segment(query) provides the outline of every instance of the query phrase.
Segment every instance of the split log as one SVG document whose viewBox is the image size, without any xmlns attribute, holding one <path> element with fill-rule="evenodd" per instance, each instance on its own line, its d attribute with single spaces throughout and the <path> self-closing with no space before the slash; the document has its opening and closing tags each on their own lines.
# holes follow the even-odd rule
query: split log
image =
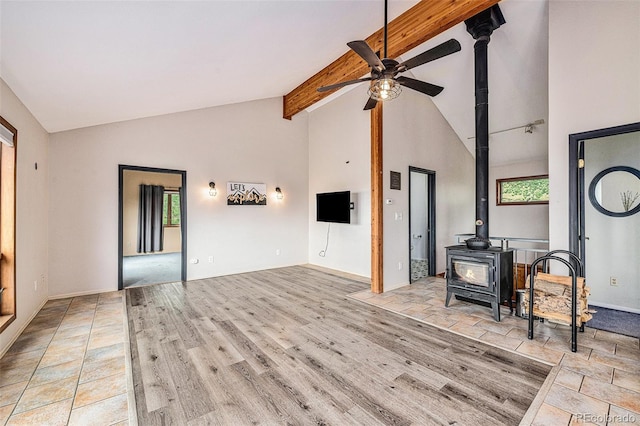
<svg viewBox="0 0 640 426">
<path fill-rule="evenodd" d="M 571 315 L 571 297 L 550 295 L 541 291 L 534 290 L 534 310 L 538 310 L 544 312 L 555 312 L 566 315 Z M 579 316 L 588 311 L 587 297 L 579 297 L 576 304 L 577 308 L 577 315 Z M 527 308 L 528 306 L 529 292 L 525 293 L 523 298 Z"/>
<path fill-rule="evenodd" d="M 547 319 L 563 324 L 571 325 L 571 302 L 572 290 L 571 277 L 554 275 L 542 273 L 538 273 L 534 278 L 534 316 Z M 588 307 L 587 298 L 590 293 L 590 289 L 584 285 L 584 278 L 580 277 L 577 280 L 577 293 L 576 318 L 578 326 L 592 318 L 591 314 Z M 523 303 L 523 312 L 527 312 L 529 305 L 529 292 L 524 292 Z M 529 286 L 530 278 L 528 277 L 526 283 L 527 289 Z"/>
<path fill-rule="evenodd" d="M 534 288 L 547 291 L 547 292 L 561 295 L 563 290 L 567 287 L 571 288 L 572 284 L 572 278 L 569 276 L 562 276 L 544 273 L 540 272 L 534 276 Z M 584 277 L 577 277 L 577 287 L 581 289 L 584 285 Z M 529 275 L 526 280 L 525 287 L 529 289 L 530 277 Z"/>
</svg>

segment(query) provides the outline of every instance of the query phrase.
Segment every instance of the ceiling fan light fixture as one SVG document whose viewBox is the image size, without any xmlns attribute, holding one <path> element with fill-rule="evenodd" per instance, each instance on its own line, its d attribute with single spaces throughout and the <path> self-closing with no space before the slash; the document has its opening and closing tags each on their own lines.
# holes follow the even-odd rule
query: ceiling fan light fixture
<svg viewBox="0 0 640 426">
<path fill-rule="evenodd" d="M 397 98 L 402 91 L 401 86 L 395 79 L 391 78 L 385 78 L 374 81 L 371 85 L 368 92 L 369 96 L 377 101 L 382 101 L 391 100 Z"/>
<path fill-rule="evenodd" d="M 451 39 L 401 63 L 396 60 L 387 57 L 388 27 L 387 11 L 388 7 L 388 0 L 384 0 L 385 6 L 384 35 L 383 39 L 384 47 L 382 59 L 365 40 L 357 40 L 347 43 L 350 49 L 368 64 L 370 68 L 370 76 L 353 80 L 344 81 L 319 87 L 317 92 L 326 92 L 366 81 L 371 81 L 368 92 L 369 98 L 364 106 L 364 111 L 374 109 L 378 101 L 392 100 L 399 96 L 402 90 L 401 85 L 429 96 L 436 96 L 445 88 L 405 76 L 396 76 L 411 69 L 451 54 L 461 50 L 461 45 L 457 40 Z"/>
</svg>

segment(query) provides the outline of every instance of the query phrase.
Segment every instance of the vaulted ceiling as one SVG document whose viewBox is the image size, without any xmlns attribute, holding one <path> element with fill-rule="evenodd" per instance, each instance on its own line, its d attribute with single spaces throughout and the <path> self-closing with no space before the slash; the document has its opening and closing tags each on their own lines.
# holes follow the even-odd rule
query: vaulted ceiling
<svg viewBox="0 0 640 426">
<path fill-rule="evenodd" d="M 346 42 L 365 38 L 383 25 L 383 1 L 332 1 L 144 1 L 117 1 L 95 2 L 73 1 L 4 1 L 0 2 L 0 75 L 46 129 L 53 132 L 143 117 L 284 95 L 347 51 Z M 489 47 L 490 131 L 498 131 L 547 118 L 547 0 L 507 0 L 500 3 L 507 23 L 495 32 Z M 473 40 L 462 23 L 404 55 L 407 59 L 454 36 L 462 45 L 461 52 L 412 70 L 415 77 L 443 86 L 445 90 L 433 100 L 463 142 L 473 151 L 474 119 L 473 80 Z M 500 164 L 547 157 L 546 124 L 527 134 L 521 129 L 494 134 L 492 140 L 492 163 Z M 390 0 L 390 20 L 415 5 L 416 1 Z"/>
</svg>

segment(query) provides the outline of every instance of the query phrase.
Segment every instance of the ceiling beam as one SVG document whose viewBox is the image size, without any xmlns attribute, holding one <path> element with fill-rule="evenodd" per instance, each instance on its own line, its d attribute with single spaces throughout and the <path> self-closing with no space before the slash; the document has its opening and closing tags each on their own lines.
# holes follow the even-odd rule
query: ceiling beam
<svg viewBox="0 0 640 426">
<path fill-rule="evenodd" d="M 388 24 L 388 57 L 396 58 L 450 28 L 499 2 L 499 0 L 423 0 Z M 333 92 L 318 92 L 317 88 L 347 80 L 360 78 L 370 71 L 369 66 L 356 54 L 351 50 L 346 53 L 283 97 L 283 118 L 290 119 L 294 115 L 304 110 Z M 376 51 L 381 51 L 383 47 L 383 28 L 366 38 L 366 42 Z"/>
</svg>

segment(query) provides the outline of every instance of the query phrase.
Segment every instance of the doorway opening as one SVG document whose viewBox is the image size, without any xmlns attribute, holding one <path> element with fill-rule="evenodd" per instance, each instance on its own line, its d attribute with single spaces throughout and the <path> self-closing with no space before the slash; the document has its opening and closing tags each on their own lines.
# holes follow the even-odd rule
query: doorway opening
<svg viewBox="0 0 640 426">
<path fill-rule="evenodd" d="M 135 166 L 119 165 L 119 239 L 118 246 L 119 254 L 118 289 L 143 285 L 186 280 L 186 171 Z"/>
<path fill-rule="evenodd" d="M 590 306 L 622 311 L 640 313 L 640 267 L 637 260 L 640 249 L 640 178 L 640 122 L 569 135 L 570 154 L 569 159 L 569 209 L 570 213 L 569 232 L 570 251 L 578 254 L 584 264 L 585 276 L 591 290 L 589 301 Z M 601 309 L 593 317 L 604 316 L 605 309 Z"/>
<path fill-rule="evenodd" d="M 409 166 L 409 222 L 410 284 L 426 277 L 435 275 L 435 219 L 435 171 Z"/>
</svg>

